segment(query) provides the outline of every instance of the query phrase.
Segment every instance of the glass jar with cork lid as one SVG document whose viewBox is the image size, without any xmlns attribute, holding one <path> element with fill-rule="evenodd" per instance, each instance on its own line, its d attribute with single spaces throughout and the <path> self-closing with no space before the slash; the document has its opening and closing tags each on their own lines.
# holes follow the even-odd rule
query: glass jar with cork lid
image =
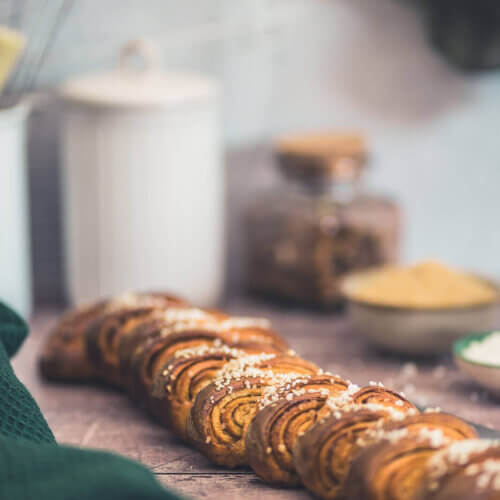
<svg viewBox="0 0 500 500">
<path fill-rule="evenodd" d="M 342 303 L 339 286 L 343 276 L 352 271 L 394 262 L 398 260 L 400 215 L 397 205 L 389 199 L 370 194 L 362 189 L 361 180 L 367 161 L 366 143 L 360 134 L 329 134 L 288 135 L 275 143 L 276 163 L 285 181 L 280 188 L 261 197 L 249 209 L 247 215 L 247 286 L 251 292 L 303 304 L 327 308 L 336 307 Z"/>
</svg>

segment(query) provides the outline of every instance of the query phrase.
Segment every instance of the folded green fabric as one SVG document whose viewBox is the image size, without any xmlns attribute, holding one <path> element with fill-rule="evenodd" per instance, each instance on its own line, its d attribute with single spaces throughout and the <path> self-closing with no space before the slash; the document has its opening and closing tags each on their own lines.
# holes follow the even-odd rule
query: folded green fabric
<svg viewBox="0 0 500 500">
<path fill-rule="evenodd" d="M 131 500 L 140 499 L 167 500 L 181 498 L 161 487 L 149 470 L 137 463 L 114 454 L 58 445 L 38 406 L 27 389 L 16 377 L 10 364 L 10 357 L 15 354 L 27 336 L 28 330 L 23 320 L 7 307 L 0 302 L 0 500 L 99 500 Z"/>
</svg>

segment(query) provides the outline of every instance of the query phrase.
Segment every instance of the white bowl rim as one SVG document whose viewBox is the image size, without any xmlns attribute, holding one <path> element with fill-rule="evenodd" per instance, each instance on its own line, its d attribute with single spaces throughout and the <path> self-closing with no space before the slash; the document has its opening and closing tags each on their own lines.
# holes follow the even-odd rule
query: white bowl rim
<svg viewBox="0 0 500 500">
<path fill-rule="evenodd" d="M 490 331 L 484 332 L 479 332 L 469 335 L 458 340 L 453 344 L 453 349 L 454 357 L 467 364 L 478 366 L 494 370 L 500 370 L 500 362 L 497 364 L 482 362 L 476 360 L 472 360 L 466 357 L 462 354 L 464 348 L 462 344 L 481 341 L 496 332 L 498 330 L 494 330 Z"/>
</svg>

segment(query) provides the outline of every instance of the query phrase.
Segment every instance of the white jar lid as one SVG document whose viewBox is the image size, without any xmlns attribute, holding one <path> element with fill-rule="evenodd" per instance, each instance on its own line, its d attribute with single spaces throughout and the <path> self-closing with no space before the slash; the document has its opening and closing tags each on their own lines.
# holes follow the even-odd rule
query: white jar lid
<svg viewBox="0 0 500 500">
<path fill-rule="evenodd" d="M 128 43 L 122 48 L 117 68 L 107 72 L 79 77 L 68 81 L 61 86 L 60 93 L 64 99 L 74 102 L 96 106 L 121 107 L 165 107 L 189 101 L 205 98 L 214 95 L 216 88 L 215 82 L 208 78 L 186 73 L 166 73 L 161 68 L 160 56 L 158 46 L 148 40 L 135 40 Z M 130 66 L 130 60 L 134 55 L 143 61 L 143 65 L 140 69 Z"/>
</svg>

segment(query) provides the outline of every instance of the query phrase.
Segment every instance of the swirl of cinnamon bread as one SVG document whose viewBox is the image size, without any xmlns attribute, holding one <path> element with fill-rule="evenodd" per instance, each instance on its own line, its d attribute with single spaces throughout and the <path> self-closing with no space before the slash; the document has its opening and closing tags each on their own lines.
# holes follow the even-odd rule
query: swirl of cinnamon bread
<svg viewBox="0 0 500 500">
<path fill-rule="evenodd" d="M 317 374 L 318 370 L 317 366 L 295 356 L 263 354 L 247 356 L 227 363 L 213 382 L 198 393 L 191 410 L 187 426 L 188 435 L 194 445 L 216 464 L 232 467 L 247 464 L 245 438 L 248 427 L 258 410 L 259 403 L 264 394 L 264 389 L 271 385 L 278 385 L 311 375 Z"/>
<path fill-rule="evenodd" d="M 381 428 L 376 430 L 375 433 L 369 436 L 362 436 L 366 437 L 364 445 L 370 444 L 370 440 L 382 440 L 386 434 L 398 430 L 403 430 L 409 434 L 415 434 L 424 428 L 430 431 L 436 430 L 441 432 L 444 439 L 450 442 L 473 439 L 477 437 L 477 433 L 474 428 L 458 417 L 438 411 L 431 410 L 423 413 L 407 416 L 401 421 L 398 420 L 385 423 Z"/>
<path fill-rule="evenodd" d="M 311 428 L 302 436 L 298 439 L 294 451 L 294 463 L 301 480 L 306 487 L 320 498 L 329 499 L 339 498 L 342 493 L 346 475 L 353 458 L 360 448 L 358 441 L 368 430 L 375 429 L 378 423 L 390 419 L 402 419 L 409 413 L 416 413 L 417 409 L 404 407 L 396 410 L 392 401 L 385 400 L 379 404 L 371 403 L 340 405 L 333 409 L 330 415 Z"/>
<path fill-rule="evenodd" d="M 394 430 L 385 434 L 381 440 L 369 446 L 361 448 L 351 464 L 344 487 L 344 493 L 346 500 L 416 500 L 421 494 L 426 474 L 426 464 L 431 457 L 450 442 L 441 429 L 424 427 L 419 427 L 416 432 L 410 432 L 405 428 Z"/>
<path fill-rule="evenodd" d="M 455 442 L 435 454 L 425 465 L 426 470 L 425 481 L 418 500 L 500 500 L 500 440 L 473 439 Z"/>
<path fill-rule="evenodd" d="M 249 353 L 282 353 L 286 348 L 285 340 L 280 340 L 275 332 L 258 327 L 254 329 L 247 325 L 238 332 L 225 320 L 220 321 L 212 320 L 202 320 L 200 321 L 175 323 L 163 328 L 157 333 L 150 334 L 136 347 L 130 359 L 129 382 L 129 391 L 134 400 L 149 405 L 153 380 L 163 369 L 168 360 L 179 350 L 197 347 L 203 345 L 213 346 L 217 347 L 226 344 L 237 332 L 239 335 L 239 342 L 230 344 L 231 347 L 237 348 Z M 245 337 L 244 330 L 253 332 Z"/>
<path fill-rule="evenodd" d="M 337 376 L 326 374 L 319 374 L 290 382 L 286 382 L 280 386 L 271 386 L 266 388 L 259 405 L 259 411 L 251 423 L 246 436 L 247 457 L 249 464 L 257 475 L 267 482 L 284 486 L 292 486 L 300 483 L 293 461 L 293 451 L 297 438 L 305 433 L 309 427 L 321 418 L 328 397 L 334 397 L 346 392 L 349 383 Z"/>
<path fill-rule="evenodd" d="M 82 381 L 96 378 L 99 374 L 88 355 L 86 341 L 89 329 L 99 318 L 104 317 L 123 308 L 155 300 L 161 300 L 173 302 L 180 302 L 181 300 L 166 294 L 158 293 L 141 293 L 137 294 L 126 294 L 110 300 L 104 300 L 81 307 L 75 308 L 64 314 L 50 334 L 42 352 L 39 362 L 39 367 L 43 376 L 49 379 L 75 381 Z"/>
<path fill-rule="evenodd" d="M 180 299 L 164 294 L 142 294 L 138 295 L 129 295 L 119 300 L 114 308 L 99 315 L 89 326 L 85 334 L 87 354 L 90 362 L 100 378 L 108 383 L 119 387 L 124 384 L 120 376 L 118 353 L 118 345 L 121 338 L 131 333 L 135 326 L 148 319 L 157 312 L 170 308 L 182 307 L 184 303 Z"/>
<path fill-rule="evenodd" d="M 120 376 L 125 387 L 130 387 L 133 361 L 137 351 L 142 351 L 141 345 L 152 342 L 156 338 L 167 335 L 169 331 L 172 332 L 181 325 L 190 324 L 200 324 L 212 320 L 212 317 L 219 318 L 227 318 L 225 314 L 192 307 L 177 307 L 158 312 L 141 322 L 132 329 L 129 335 L 122 336 L 119 341 L 117 350 L 119 363 Z"/>
<path fill-rule="evenodd" d="M 214 326 L 220 334 L 223 341 L 229 345 L 239 348 L 245 348 L 249 352 L 254 348 L 253 352 L 257 353 L 260 352 L 287 352 L 289 349 L 288 343 L 276 332 L 272 329 L 269 320 L 262 318 L 254 318 L 233 316 L 221 321 L 218 325 Z"/>
<path fill-rule="evenodd" d="M 108 300 L 96 303 L 71 310 L 62 316 L 51 332 L 43 348 L 39 361 L 39 368 L 43 376 L 50 380 L 83 381 L 95 378 L 96 374 L 88 359 L 86 351 L 85 334 L 90 323 L 110 306 Z"/>
<path fill-rule="evenodd" d="M 370 403 L 393 407 L 392 408 L 405 410 L 415 409 L 415 406 L 406 399 L 402 393 L 398 393 L 386 388 L 382 384 L 373 382 L 369 385 L 364 387 L 355 393 L 353 395 L 352 402 L 356 404 L 368 404 Z"/>
<path fill-rule="evenodd" d="M 220 346 L 202 345 L 197 347 L 179 350 L 166 362 L 161 371 L 157 373 L 153 380 L 151 396 L 152 396 L 152 410 L 162 424 L 183 439 L 187 439 L 186 423 L 195 397 L 201 390 L 215 379 L 220 370 L 228 361 L 242 357 L 246 355 L 245 351 L 224 345 Z"/>
</svg>

